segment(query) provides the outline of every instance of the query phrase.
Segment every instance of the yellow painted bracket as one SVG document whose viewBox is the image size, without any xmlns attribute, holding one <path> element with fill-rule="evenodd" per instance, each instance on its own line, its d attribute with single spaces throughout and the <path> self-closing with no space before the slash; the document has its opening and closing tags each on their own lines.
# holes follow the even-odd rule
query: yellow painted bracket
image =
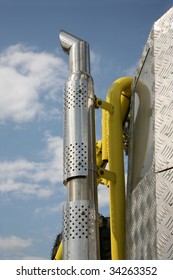
<svg viewBox="0 0 173 280">
<path fill-rule="evenodd" d="M 103 168 L 98 167 L 97 173 L 98 175 L 98 179 L 99 177 L 104 179 L 108 181 L 111 181 L 115 183 L 116 181 L 116 175 L 115 173 L 110 171 Z"/>
<path fill-rule="evenodd" d="M 112 114 L 114 109 L 112 105 L 109 103 L 97 97 L 95 97 L 95 107 L 97 108 L 101 108 L 105 110 L 110 111 L 108 112 Z"/>
<path fill-rule="evenodd" d="M 102 167 L 104 163 L 102 159 L 102 141 L 100 140 L 99 139 L 96 143 L 96 162 L 97 166 L 101 167 L 101 165 Z"/>
</svg>

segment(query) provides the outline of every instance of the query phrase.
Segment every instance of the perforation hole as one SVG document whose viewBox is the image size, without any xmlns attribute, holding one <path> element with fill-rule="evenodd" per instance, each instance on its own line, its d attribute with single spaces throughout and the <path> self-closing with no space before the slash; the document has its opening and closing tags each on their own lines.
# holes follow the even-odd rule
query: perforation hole
<svg viewBox="0 0 173 280">
<path fill-rule="evenodd" d="M 77 206 L 66 208 L 64 212 L 64 239 L 69 240 L 71 237 L 72 239 L 79 238 L 88 238 L 91 234 L 91 225 L 90 218 L 91 214 L 90 207 L 86 207 L 86 205 L 80 205 L 79 207 Z"/>
<path fill-rule="evenodd" d="M 76 83 L 68 83 L 66 86 L 65 90 L 64 99 L 64 109 L 67 108 L 69 109 L 77 107 L 81 108 L 82 106 L 87 107 L 87 102 L 88 98 L 87 91 L 87 86 L 82 83 L 82 88 L 80 84 Z"/>
<path fill-rule="evenodd" d="M 84 171 L 85 173 L 87 170 L 87 145 L 86 145 L 83 143 L 75 143 L 75 145 L 71 144 L 70 145 L 65 147 L 65 159 L 64 172 L 67 173 L 75 172 L 78 173 L 79 171 L 82 172 Z"/>
</svg>

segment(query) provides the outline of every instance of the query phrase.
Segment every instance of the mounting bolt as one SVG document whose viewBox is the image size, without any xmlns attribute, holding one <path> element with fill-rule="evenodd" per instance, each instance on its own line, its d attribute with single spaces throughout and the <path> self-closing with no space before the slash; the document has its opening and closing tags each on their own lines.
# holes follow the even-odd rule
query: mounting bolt
<svg viewBox="0 0 173 280">
<path fill-rule="evenodd" d="M 103 175 L 104 173 L 104 171 L 102 170 L 100 170 L 100 175 Z"/>
</svg>

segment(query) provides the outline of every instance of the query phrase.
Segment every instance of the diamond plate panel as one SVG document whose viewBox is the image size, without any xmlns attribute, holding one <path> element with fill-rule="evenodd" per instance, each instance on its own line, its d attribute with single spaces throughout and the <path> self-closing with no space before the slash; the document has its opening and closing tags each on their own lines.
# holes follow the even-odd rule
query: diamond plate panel
<svg viewBox="0 0 173 280">
<path fill-rule="evenodd" d="M 157 225 L 157 259 L 173 259 L 173 192 L 173 135 L 173 117 L 172 113 L 173 107 L 173 7 L 160 19 L 154 24 L 154 39 L 155 45 L 154 50 L 155 72 L 155 161 L 156 183 Z"/>
<path fill-rule="evenodd" d="M 156 209 L 155 198 L 155 177 L 153 177 L 153 167 L 148 175 L 146 175 L 141 181 L 132 193 L 129 200 L 129 210 L 128 221 L 127 234 L 128 238 L 127 249 L 127 259 L 156 259 L 156 236 L 155 232 L 156 226 L 156 214 L 155 207 Z"/>
<path fill-rule="evenodd" d="M 172 115 L 173 107 L 173 9 L 171 9 L 162 17 L 154 24 L 154 56 L 155 66 L 154 64 L 155 72 L 155 158 L 156 164 L 155 168 L 156 172 L 167 169 L 168 168 L 173 167 L 173 119 Z"/>
<path fill-rule="evenodd" d="M 128 185 L 127 214 L 127 258 L 132 259 L 173 259 L 173 139 L 173 116 L 172 112 L 173 108 L 173 8 L 172 8 L 155 23 L 145 47 L 137 72 L 137 77 L 135 81 L 132 110 L 131 139 L 129 155 Z M 146 98 L 145 97 L 149 91 L 151 103 L 148 102 L 148 114 L 151 114 L 150 121 L 150 128 L 148 130 L 140 128 L 139 123 L 145 124 L 145 120 L 147 117 L 145 105 L 142 105 Z M 143 95 L 144 98 L 135 98 L 136 95 L 135 90 L 138 90 L 138 96 Z M 145 88 L 149 89 L 146 92 Z"/>
<path fill-rule="evenodd" d="M 173 169 L 169 169 L 169 170 L 161 172 L 156 174 L 157 190 L 156 194 L 157 210 L 157 215 L 156 219 L 157 225 L 157 249 L 158 259 L 173 259 Z"/>
</svg>

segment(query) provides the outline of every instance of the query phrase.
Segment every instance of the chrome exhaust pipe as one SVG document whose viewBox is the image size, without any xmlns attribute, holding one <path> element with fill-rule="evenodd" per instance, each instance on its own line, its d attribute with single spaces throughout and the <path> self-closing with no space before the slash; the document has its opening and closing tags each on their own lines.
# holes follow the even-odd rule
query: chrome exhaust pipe
<svg viewBox="0 0 173 280">
<path fill-rule="evenodd" d="M 65 53 L 69 55 L 70 63 L 70 75 L 80 72 L 81 74 L 82 72 L 87 74 L 90 75 L 90 60 L 89 47 L 88 43 L 79 38 L 68 33 L 64 31 L 61 31 L 59 36 L 60 38 L 61 45 Z"/>
<path fill-rule="evenodd" d="M 64 175 L 64 183 L 67 187 L 67 202 L 64 208 L 63 227 L 63 260 L 80 260 L 99 259 L 99 245 L 98 222 L 98 208 L 96 154 L 95 147 L 96 143 L 95 134 L 95 101 L 93 80 L 90 74 L 90 59 L 89 44 L 83 40 L 62 30 L 59 35 L 62 48 L 69 55 L 70 69 L 69 79 L 65 85 L 64 96 Z"/>
</svg>

